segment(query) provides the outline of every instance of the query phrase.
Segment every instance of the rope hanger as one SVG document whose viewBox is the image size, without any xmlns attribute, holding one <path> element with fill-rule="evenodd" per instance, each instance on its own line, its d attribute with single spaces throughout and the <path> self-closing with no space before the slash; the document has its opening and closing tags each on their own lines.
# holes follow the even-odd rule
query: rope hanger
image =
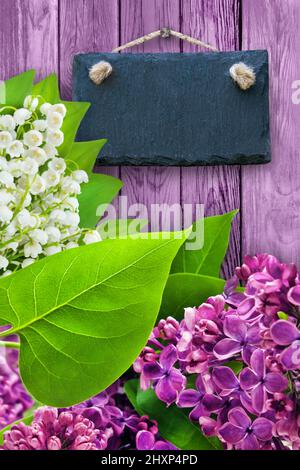
<svg viewBox="0 0 300 470">
<path fill-rule="evenodd" d="M 155 38 L 160 37 L 164 39 L 167 39 L 171 37 L 175 37 L 194 45 L 202 47 L 214 52 L 219 52 L 219 50 L 213 46 L 200 40 L 168 28 L 162 28 L 162 29 L 154 31 L 117 47 L 112 50 L 113 53 L 118 53 L 128 48 L 140 45 Z M 229 70 L 229 73 L 234 82 L 238 85 L 241 90 L 246 90 L 253 86 L 256 80 L 256 76 L 253 68 L 241 62 L 232 65 Z M 106 61 L 100 61 L 92 66 L 89 71 L 89 77 L 96 85 L 100 85 L 104 80 L 110 76 L 113 71 L 113 69 L 110 63 Z"/>
</svg>

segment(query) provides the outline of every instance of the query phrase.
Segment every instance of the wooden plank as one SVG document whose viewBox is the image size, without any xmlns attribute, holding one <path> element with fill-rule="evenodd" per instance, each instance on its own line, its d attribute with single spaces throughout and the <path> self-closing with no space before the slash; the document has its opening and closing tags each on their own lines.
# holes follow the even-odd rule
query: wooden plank
<svg viewBox="0 0 300 470">
<path fill-rule="evenodd" d="M 119 27 L 119 11 L 118 0 L 60 0 L 60 82 L 62 95 L 66 99 L 71 99 L 72 79 L 72 63 L 74 54 L 81 52 L 89 52 L 104 51 L 108 52 L 118 45 Z M 95 167 L 94 171 L 113 175 L 119 178 L 119 168 Z M 104 135 L 97 138 L 105 137 Z"/>
<path fill-rule="evenodd" d="M 180 168 L 146 167 L 121 167 L 121 178 L 124 183 L 124 187 L 122 194 L 128 196 L 128 204 L 137 204 L 141 203 L 145 204 L 149 212 L 151 204 L 167 204 L 180 203 Z M 152 31 L 168 26 L 178 31 L 180 24 L 180 15 L 179 0 L 122 0 L 120 4 L 121 6 L 121 44 Z M 180 52 L 180 42 L 174 38 L 165 40 L 158 38 L 136 48 L 131 48 L 125 52 Z M 151 230 L 158 230 L 160 225 L 154 221 L 151 226 Z M 161 220 L 164 222 L 168 221 L 165 214 Z"/>
<path fill-rule="evenodd" d="M 229 50 L 237 50 L 239 46 L 239 22 L 240 0 L 183 0 L 182 5 L 182 31 L 212 44 L 222 51 Z M 198 168 L 182 168 L 182 204 L 190 203 L 194 204 L 201 203 L 205 205 L 205 215 L 211 215 L 220 214 L 240 207 L 240 168 L 236 166 L 226 166 L 222 167 Z M 234 220 L 230 243 L 230 247 L 224 263 L 222 271 L 224 276 L 228 277 L 233 274 L 235 266 L 239 265 L 240 257 L 240 214 Z M 199 48 L 183 43 L 183 51 L 199 51 Z"/>
<path fill-rule="evenodd" d="M 46 75 L 51 72 L 57 72 L 58 68 L 58 0 L 2 0 L 0 3 L 0 58 L 1 70 L 0 79 L 5 79 L 11 76 L 22 72 L 30 68 L 36 69 L 38 79 Z"/>
<path fill-rule="evenodd" d="M 299 212 L 300 192 L 299 182 L 300 178 L 299 152 L 300 144 L 299 126 L 300 122 L 300 105 L 293 104 L 292 97 L 293 90 L 292 86 L 293 82 L 300 79 L 300 57 L 297 47 L 300 41 L 299 19 L 300 15 L 300 2 L 296 0 L 283 1 L 279 0 L 243 0 L 243 49 L 264 48 L 269 49 L 270 69 L 270 105 L 272 162 L 264 167 L 244 168 L 242 172 L 243 244 L 243 254 L 253 254 L 257 252 L 268 252 L 279 257 L 283 261 L 300 263 L 300 216 Z"/>
</svg>

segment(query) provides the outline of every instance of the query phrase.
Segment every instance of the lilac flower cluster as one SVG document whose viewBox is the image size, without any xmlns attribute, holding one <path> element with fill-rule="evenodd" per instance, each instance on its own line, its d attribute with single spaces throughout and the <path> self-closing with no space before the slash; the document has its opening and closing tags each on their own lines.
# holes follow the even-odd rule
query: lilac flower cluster
<svg viewBox="0 0 300 470">
<path fill-rule="evenodd" d="M 205 303 L 196 308 L 186 308 L 183 321 L 179 322 L 171 317 L 160 321 L 153 331 L 147 345 L 133 367 L 140 375 L 141 388 L 146 389 L 152 386 L 158 398 L 168 406 L 174 403 L 183 408 L 190 408 L 190 420 L 198 423 L 205 436 L 218 436 L 226 449 L 257 450 L 300 449 L 300 277 L 295 266 L 280 263 L 275 257 L 263 254 L 253 257 L 246 257 L 242 266 L 236 269 L 236 275 L 226 285 L 223 295 L 209 298 Z M 244 290 L 238 289 L 239 280 L 245 283 Z M 195 386 L 186 386 L 194 380 Z"/>
<path fill-rule="evenodd" d="M 4 434 L 4 450 L 94 450 L 139 449 L 143 450 L 160 449 L 168 450 L 175 447 L 159 438 L 157 423 L 150 420 L 145 416 L 139 417 L 131 407 L 126 399 L 119 382 L 118 382 L 105 391 L 88 401 L 67 409 L 59 409 L 48 407 L 41 407 L 36 411 L 33 422 L 28 426 L 21 422 L 13 427 Z"/>
<path fill-rule="evenodd" d="M 18 367 L 18 354 L 16 350 L 0 348 L 0 430 L 9 424 L 23 417 L 24 413 L 33 406 L 33 401 L 24 388 L 19 376 Z"/>
</svg>

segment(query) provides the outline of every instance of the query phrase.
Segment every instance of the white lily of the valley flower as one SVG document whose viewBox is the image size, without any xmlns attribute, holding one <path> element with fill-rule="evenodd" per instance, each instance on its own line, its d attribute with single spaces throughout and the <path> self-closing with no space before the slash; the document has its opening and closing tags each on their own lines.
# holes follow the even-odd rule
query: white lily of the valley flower
<svg viewBox="0 0 300 470">
<path fill-rule="evenodd" d="M 79 225 L 80 219 L 79 214 L 75 212 L 65 211 L 65 217 L 66 215 L 65 221 L 65 225 L 69 226 L 70 227 L 76 227 Z"/>
<path fill-rule="evenodd" d="M 21 108 L 15 111 L 13 116 L 14 120 L 17 125 L 22 125 L 30 118 L 32 114 L 28 109 L 24 108 Z"/>
<path fill-rule="evenodd" d="M 49 216 L 49 220 L 52 222 L 64 225 L 66 221 L 66 214 L 63 210 L 59 209 L 54 209 L 50 214 Z"/>
<path fill-rule="evenodd" d="M 63 192 L 71 194 L 80 194 L 81 191 L 80 184 L 75 181 L 71 176 L 67 176 L 63 178 L 61 184 L 61 188 Z"/>
<path fill-rule="evenodd" d="M 1 115 L 0 118 L 0 130 L 4 130 L 11 131 L 15 129 L 16 125 L 14 118 L 10 115 Z"/>
<path fill-rule="evenodd" d="M 17 140 L 15 140 L 8 144 L 8 145 L 6 149 L 7 154 L 11 156 L 12 158 L 16 158 L 20 157 L 23 153 L 24 152 L 24 148 L 23 143 Z"/>
<path fill-rule="evenodd" d="M 39 166 L 43 165 L 47 160 L 48 158 L 46 153 L 44 149 L 40 147 L 32 147 L 28 149 L 27 149 L 24 154 L 25 157 L 29 157 L 35 160 Z"/>
<path fill-rule="evenodd" d="M 48 170 L 43 173 L 42 172 L 42 177 L 44 180 L 47 188 L 49 188 L 55 186 L 59 183 L 60 179 L 60 174 L 52 170 Z"/>
<path fill-rule="evenodd" d="M 9 263 L 8 259 L 5 257 L 1 255 L 0 256 L 0 269 L 6 270 L 7 266 L 8 268 Z"/>
<path fill-rule="evenodd" d="M 62 115 L 63 119 L 65 117 L 67 110 L 65 105 L 61 103 L 58 103 L 51 106 L 51 110 L 52 112 L 56 112 Z"/>
<path fill-rule="evenodd" d="M 52 107 L 52 105 L 50 103 L 46 102 L 41 105 L 40 110 L 43 115 L 47 116 L 48 113 Z"/>
<path fill-rule="evenodd" d="M 7 148 L 7 147 L 12 141 L 13 140 L 11 135 L 10 132 L 6 131 L 0 131 L 0 149 L 2 149 Z"/>
<path fill-rule="evenodd" d="M 61 174 L 65 172 L 66 168 L 66 163 L 64 159 L 56 157 L 49 161 L 48 166 L 49 169 Z"/>
<path fill-rule="evenodd" d="M 28 175 L 33 176 L 38 172 L 39 167 L 37 162 L 32 158 L 27 157 L 27 158 L 24 159 L 22 166 L 23 172 Z"/>
<path fill-rule="evenodd" d="M 74 242 L 70 241 L 72 242 L 67 243 L 65 247 L 67 248 L 65 249 L 70 249 L 78 247 L 79 245 L 78 243 Z"/>
<path fill-rule="evenodd" d="M 47 129 L 47 121 L 43 119 L 38 119 L 40 120 L 34 120 L 32 124 L 34 129 L 38 131 L 43 132 Z"/>
<path fill-rule="evenodd" d="M 34 241 L 28 241 L 24 246 L 24 254 L 26 258 L 37 258 L 39 254 L 41 254 L 43 250 L 41 245 L 38 242 Z"/>
<path fill-rule="evenodd" d="M 26 209 L 22 209 L 16 217 L 18 223 L 22 229 L 27 228 L 35 228 L 37 221 L 35 217 L 31 215 L 29 211 Z"/>
<path fill-rule="evenodd" d="M 30 192 L 31 194 L 36 195 L 43 193 L 46 189 L 46 185 L 45 181 L 40 175 L 36 175 L 32 184 L 31 183 Z"/>
<path fill-rule="evenodd" d="M 36 130 L 31 130 L 27 132 L 24 135 L 23 140 L 24 138 L 24 143 L 29 147 L 39 147 L 43 142 L 43 137 L 42 133 Z"/>
<path fill-rule="evenodd" d="M 6 250 L 10 249 L 11 250 L 14 252 L 16 252 L 17 249 L 19 245 L 18 242 L 12 242 L 7 245 L 6 246 Z"/>
<path fill-rule="evenodd" d="M 59 245 L 52 245 L 44 248 L 44 253 L 48 256 L 49 256 L 53 255 L 62 251 L 62 247 Z"/>
<path fill-rule="evenodd" d="M 23 169 L 23 162 L 19 159 L 13 159 L 8 162 L 7 169 L 12 175 L 14 178 L 18 178 L 22 175 Z"/>
<path fill-rule="evenodd" d="M 56 156 L 58 154 L 57 150 L 54 145 L 50 144 L 51 143 L 46 143 L 43 147 L 43 149 L 48 157 L 48 158 L 52 158 Z"/>
<path fill-rule="evenodd" d="M 0 222 L 5 224 L 9 222 L 10 222 L 13 216 L 13 212 L 6 206 L 1 204 L 0 207 Z"/>
<path fill-rule="evenodd" d="M 79 207 L 79 203 L 77 198 L 75 197 L 70 197 L 66 198 L 64 203 L 63 206 L 68 209 L 72 209 L 73 211 L 77 211 Z"/>
<path fill-rule="evenodd" d="M 23 260 L 22 264 L 22 268 L 28 267 L 29 266 L 35 262 L 35 259 L 31 258 L 27 258 Z"/>
<path fill-rule="evenodd" d="M 60 129 L 63 123 L 63 117 L 60 113 L 56 112 L 51 109 L 48 113 L 47 116 L 47 124 L 50 130 L 51 129 Z"/>
<path fill-rule="evenodd" d="M 14 201 L 14 197 L 11 192 L 10 192 L 5 189 L 1 189 L 0 192 L 0 205 L 7 205 L 11 202 Z"/>
<path fill-rule="evenodd" d="M 89 178 L 87 173 L 83 170 L 76 170 L 72 172 L 72 178 L 74 178 L 76 182 L 80 183 L 78 184 L 87 183 L 89 180 Z"/>
<path fill-rule="evenodd" d="M 31 231 L 29 235 L 32 240 L 37 242 L 43 245 L 47 244 L 48 240 L 48 235 L 46 231 L 39 229 L 35 229 Z"/>
<path fill-rule="evenodd" d="M 61 233 L 59 229 L 57 227 L 53 226 L 49 226 L 45 228 L 45 230 L 48 236 L 48 239 L 49 243 L 55 243 L 60 241 L 61 237 Z"/>
<path fill-rule="evenodd" d="M 30 110 L 31 111 L 35 111 L 39 104 L 39 102 L 38 98 L 30 95 L 27 95 L 25 99 L 23 104 L 24 108 L 26 108 Z"/>
<path fill-rule="evenodd" d="M 101 241 L 102 240 L 100 235 L 98 231 L 94 230 L 91 230 L 86 233 L 83 239 L 84 243 L 88 245 L 89 244 L 90 244 Z"/>
<path fill-rule="evenodd" d="M 6 159 L 6 158 L 1 156 L 0 159 L 0 171 L 3 170 L 7 170 L 8 168 L 8 163 Z"/>
<path fill-rule="evenodd" d="M 2 185 L 8 188 L 13 187 L 14 187 L 14 179 L 12 175 L 7 171 L 1 171 L 0 174 L 0 186 Z"/>
<path fill-rule="evenodd" d="M 58 147 L 63 143 L 64 139 L 64 135 L 62 131 L 58 129 L 48 129 L 47 132 L 47 136 L 46 141 L 56 147 Z"/>
</svg>

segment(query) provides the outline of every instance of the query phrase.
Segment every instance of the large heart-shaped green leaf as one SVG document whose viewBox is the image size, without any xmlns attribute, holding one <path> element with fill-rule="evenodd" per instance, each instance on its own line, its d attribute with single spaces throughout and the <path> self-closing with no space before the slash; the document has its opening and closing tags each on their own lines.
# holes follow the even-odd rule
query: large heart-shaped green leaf
<svg viewBox="0 0 300 470">
<path fill-rule="evenodd" d="M 159 315 L 159 318 L 164 318 L 169 315 L 180 320 L 183 318 L 184 310 L 185 307 L 190 307 L 197 306 L 206 301 L 208 297 L 223 293 L 225 282 L 223 279 L 216 278 L 194 274 L 186 273 L 177 273 L 169 276 L 164 292 Z"/>
<path fill-rule="evenodd" d="M 35 72 L 34 70 L 30 70 L 23 73 L 13 77 L 5 81 L 5 95 L 4 100 L 5 98 L 4 104 L 16 107 L 22 107 L 24 100 L 27 95 L 31 94 Z"/>
<path fill-rule="evenodd" d="M 40 402 L 55 406 L 68 406 L 82 401 L 106 388 L 130 366 L 146 342 L 153 327 L 172 260 L 187 236 L 184 231 L 180 239 L 172 233 L 167 241 L 161 233 L 156 240 L 145 234 L 136 239 L 110 240 L 69 250 L 37 262 L 26 268 L 0 280 L 0 301 L 2 322 L 14 326 L 9 332 L 19 334 L 21 342 L 20 355 L 20 371 L 24 384 L 32 395 Z"/>
<path fill-rule="evenodd" d="M 107 140 L 105 139 L 101 139 L 99 140 L 83 142 L 74 142 L 68 155 L 68 159 L 72 160 L 72 161 L 76 162 L 80 169 L 85 170 L 89 175 L 92 174 L 93 168 L 95 164 L 96 159 L 100 151 Z"/>
<path fill-rule="evenodd" d="M 190 237 L 193 238 L 195 230 L 200 230 L 201 223 L 204 223 L 204 243 L 202 248 L 197 250 L 192 249 L 188 250 L 185 245 L 180 249 L 172 264 L 171 273 L 185 272 L 217 277 L 219 276 L 220 268 L 224 258 L 228 246 L 232 220 L 238 211 L 233 211 L 222 215 L 214 216 L 205 218 L 203 221 L 200 220 L 194 223 L 192 232 Z M 191 243 L 191 248 L 194 246 Z"/>
<path fill-rule="evenodd" d="M 57 74 L 50 74 L 49 76 L 34 85 L 32 90 L 32 94 L 42 96 L 45 101 L 50 103 L 55 104 L 60 102 L 60 95 Z"/>
<path fill-rule="evenodd" d="M 105 209 L 118 193 L 123 185 L 124 184 L 120 180 L 109 175 L 99 174 L 92 174 L 89 178 L 89 182 L 82 185 L 81 193 L 78 197 L 79 205 L 80 223 L 80 227 L 87 228 L 94 228 L 98 221 L 105 211 Z"/>
<path fill-rule="evenodd" d="M 216 439 L 209 439 L 204 436 L 197 425 L 192 423 L 189 419 L 186 412 L 175 405 L 168 407 L 158 399 L 154 391 L 150 389 L 143 391 L 140 389 L 138 380 L 130 380 L 125 385 L 125 391 L 130 401 L 136 410 L 141 415 L 147 415 L 152 419 L 157 421 L 160 433 L 162 437 L 180 449 L 185 450 L 211 450 L 222 449 L 221 443 Z"/>
</svg>

